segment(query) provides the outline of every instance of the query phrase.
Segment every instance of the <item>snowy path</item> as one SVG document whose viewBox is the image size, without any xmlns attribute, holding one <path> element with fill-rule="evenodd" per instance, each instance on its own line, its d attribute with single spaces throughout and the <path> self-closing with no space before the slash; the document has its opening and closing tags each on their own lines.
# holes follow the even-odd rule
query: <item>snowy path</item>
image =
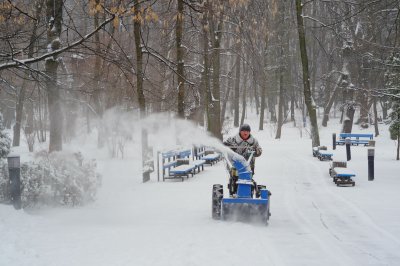
<svg viewBox="0 0 400 266">
<path fill-rule="evenodd" d="M 292 228 L 287 232 L 286 241 L 292 241 L 292 248 L 284 242 L 275 248 L 290 253 L 288 264 L 298 264 L 301 260 L 305 260 L 303 265 L 328 265 L 396 265 L 400 258 L 398 251 L 400 247 L 398 237 L 393 236 L 378 224 L 363 210 L 355 205 L 352 200 L 342 196 L 343 190 L 353 190 L 359 188 L 339 188 L 334 185 L 328 175 L 328 163 L 312 159 L 309 154 L 296 154 L 292 152 L 275 150 L 273 154 L 282 158 L 282 163 L 274 174 L 285 178 L 281 180 L 273 180 L 278 187 L 274 193 L 273 204 L 275 217 L 284 218 L 285 229 Z M 274 221 L 269 230 L 280 221 Z"/>
<path fill-rule="evenodd" d="M 291 254 L 289 263 L 294 263 L 304 260 L 304 265 L 312 263 L 306 260 L 314 260 L 316 264 L 326 265 L 330 263 L 344 265 L 351 265 L 351 260 L 341 248 L 336 238 L 330 235 L 328 227 L 322 218 L 318 205 L 323 201 L 322 199 L 325 195 L 321 193 L 321 187 L 326 185 L 320 181 L 319 168 L 308 165 L 305 167 L 300 163 L 302 160 L 301 156 L 284 156 L 284 163 L 281 167 L 281 175 L 287 178 L 282 183 L 281 193 L 273 193 L 278 196 L 274 199 L 277 216 L 283 219 L 282 221 L 286 228 L 281 228 L 285 231 L 290 228 L 286 233 L 284 240 L 279 243 L 283 250 Z M 328 213 L 333 209 L 328 205 Z M 275 235 L 279 238 L 279 234 Z"/>
<path fill-rule="evenodd" d="M 383 186 L 378 180 L 373 183 L 357 177 L 355 188 L 337 188 L 328 176 L 328 162 L 321 162 L 311 157 L 309 143 L 274 142 L 266 140 L 260 144 L 264 147 L 264 155 L 257 160 L 255 180 L 260 184 L 265 184 L 272 192 L 271 208 L 272 216 L 268 226 L 238 222 L 215 221 L 211 219 L 211 184 L 220 183 L 226 185 L 227 175 L 222 162 L 183 182 L 156 182 L 154 178 L 150 183 L 142 184 L 132 177 L 140 176 L 136 165 L 121 161 L 107 161 L 103 166 L 104 183 L 97 202 L 83 208 L 46 210 L 33 213 L 15 212 L 8 206 L 0 205 L 0 231 L 3 241 L 0 245 L 0 265 L 172 265 L 176 266 L 235 265 L 400 265 L 400 233 L 396 186 Z M 386 197 L 381 197 L 384 204 L 378 203 L 383 192 Z M 398 188 L 400 182 L 391 180 Z"/>
</svg>

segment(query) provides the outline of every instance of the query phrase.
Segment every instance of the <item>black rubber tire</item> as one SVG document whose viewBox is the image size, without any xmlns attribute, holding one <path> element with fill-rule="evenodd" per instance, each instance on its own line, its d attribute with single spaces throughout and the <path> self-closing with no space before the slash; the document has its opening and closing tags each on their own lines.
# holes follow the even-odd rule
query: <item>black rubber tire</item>
<svg viewBox="0 0 400 266">
<path fill-rule="evenodd" d="M 213 184 L 212 195 L 212 218 L 217 220 L 221 219 L 221 206 L 223 195 L 223 186 L 219 184 L 215 184 L 214 186 Z"/>
</svg>

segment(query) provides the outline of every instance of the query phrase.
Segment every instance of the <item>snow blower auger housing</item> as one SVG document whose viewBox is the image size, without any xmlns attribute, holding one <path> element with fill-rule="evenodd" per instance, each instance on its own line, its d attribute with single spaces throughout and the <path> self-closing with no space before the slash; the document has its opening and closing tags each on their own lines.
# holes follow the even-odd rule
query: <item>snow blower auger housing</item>
<svg viewBox="0 0 400 266">
<path fill-rule="evenodd" d="M 213 185 L 212 196 L 212 217 L 215 219 L 249 221 L 260 221 L 263 223 L 267 224 L 270 216 L 270 197 L 271 193 L 266 189 L 266 186 L 256 184 L 252 178 L 252 172 L 250 167 L 250 163 L 253 153 L 247 161 L 241 156 L 237 154 L 224 157 L 226 157 L 230 178 L 228 186 L 229 196 L 224 198 L 222 185 L 218 184 Z"/>
</svg>

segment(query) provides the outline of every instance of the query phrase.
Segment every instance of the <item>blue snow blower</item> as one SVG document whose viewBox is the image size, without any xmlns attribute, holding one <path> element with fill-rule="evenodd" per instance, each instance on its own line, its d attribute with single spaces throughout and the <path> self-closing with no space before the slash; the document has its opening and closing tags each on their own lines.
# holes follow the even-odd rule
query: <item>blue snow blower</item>
<svg viewBox="0 0 400 266">
<path fill-rule="evenodd" d="M 219 184 L 213 185 L 212 196 L 212 215 L 213 219 L 231 220 L 250 221 L 260 221 L 263 223 L 267 224 L 270 216 L 270 196 L 271 194 L 264 185 L 257 185 L 252 176 L 252 172 L 250 166 L 250 162 L 253 156 L 254 152 L 251 152 L 250 156 L 246 162 L 245 158 L 238 154 L 227 156 L 225 156 L 230 177 L 228 187 L 230 197 L 224 198 L 223 190 L 223 186 Z"/>
</svg>

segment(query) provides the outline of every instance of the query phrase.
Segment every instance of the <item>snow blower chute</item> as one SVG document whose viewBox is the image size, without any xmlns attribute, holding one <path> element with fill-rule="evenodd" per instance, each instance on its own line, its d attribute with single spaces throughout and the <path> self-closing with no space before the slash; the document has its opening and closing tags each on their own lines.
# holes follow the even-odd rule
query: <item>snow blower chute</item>
<svg viewBox="0 0 400 266">
<path fill-rule="evenodd" d="M 271 193 L 266 189 L 266 186 L 256 184 L 252 177 L 252 172 L 250 166 L 250 162 L 254 152 L 251 152 L 248 160 L 238 154 L 231 154 L 225 157 L 230 176 L 228 187 L 229 193 L 229 197 L 224 197 L 223 192 L 223 186 L 219 184 L 213 185 L 212 196 L 212 217 L 215 219 L 253 221 L 260 221 L 267 224 L 270 216 L 270 197 Z"/>
</svg>

